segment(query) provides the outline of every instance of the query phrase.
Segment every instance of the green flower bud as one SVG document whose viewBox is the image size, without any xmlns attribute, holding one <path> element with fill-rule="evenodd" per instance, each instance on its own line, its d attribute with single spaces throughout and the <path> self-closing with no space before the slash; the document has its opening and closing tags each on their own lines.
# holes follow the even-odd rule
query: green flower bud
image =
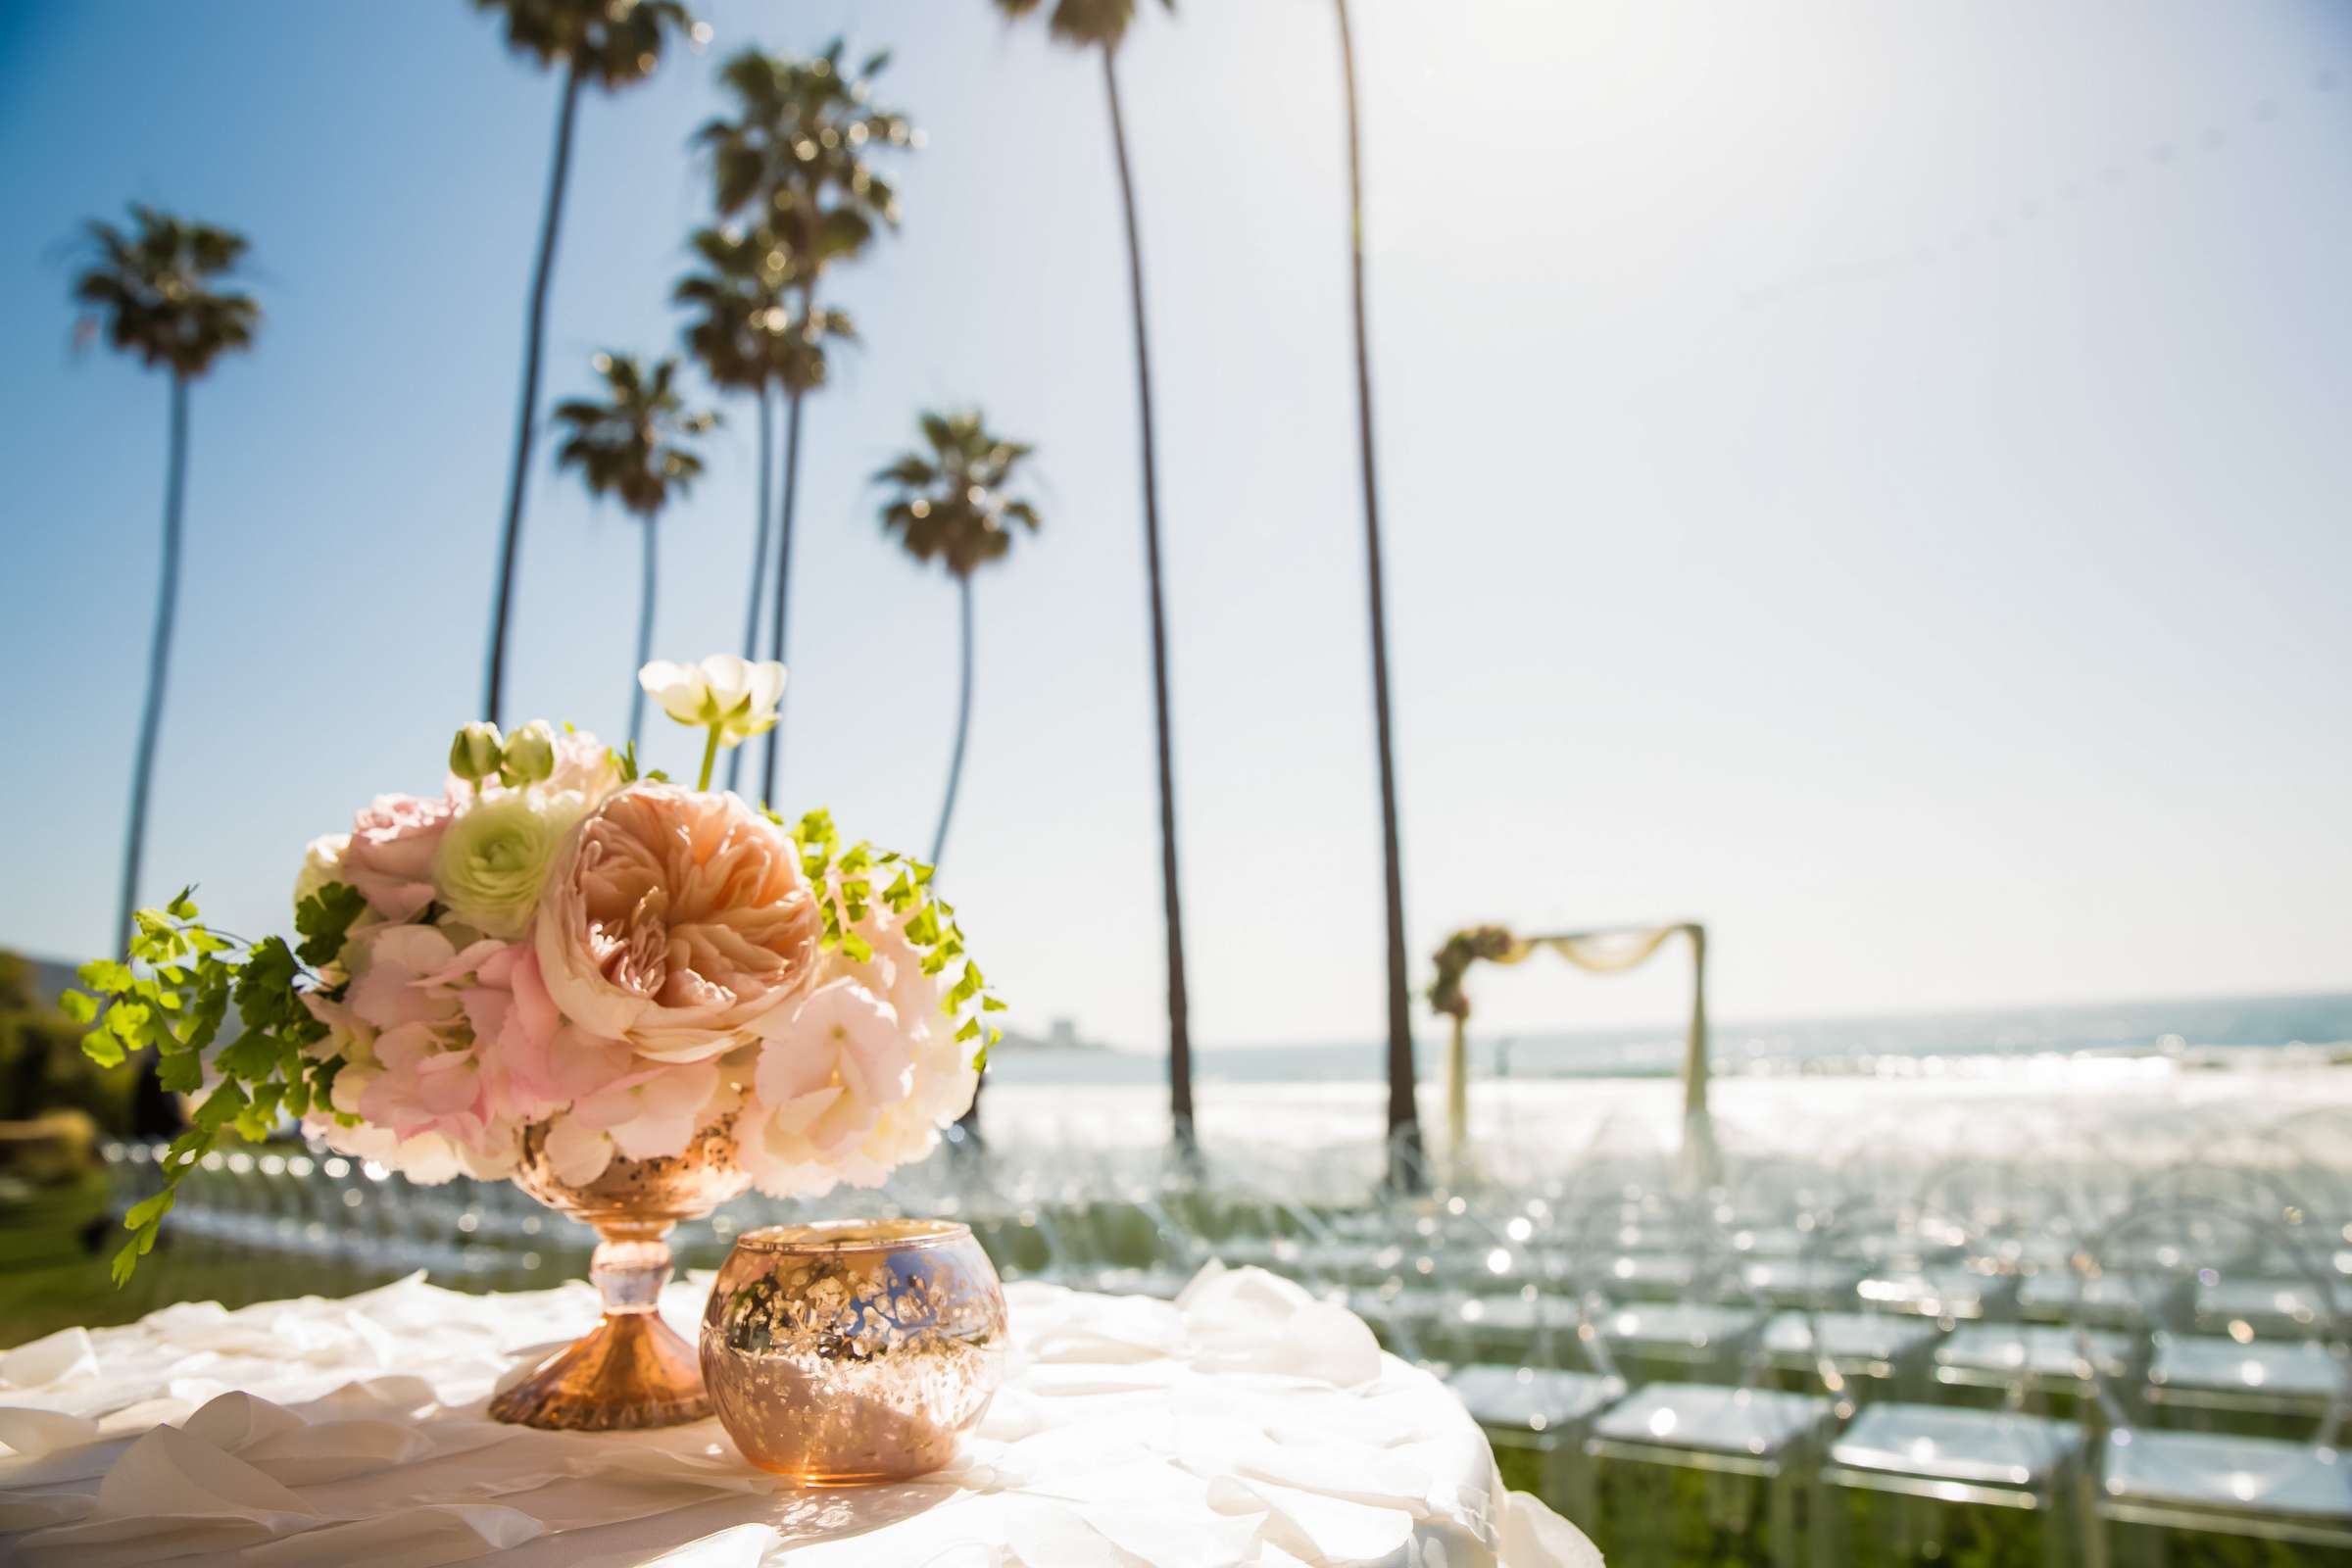
<svg viewBox="0 0 2352 1568">
<path fill-rule="evenodd" d="M 465 725 L 456 733 L 449 756 L 450 770 L 458 777 L 476 784 L 497 775 L 504 760 L 502 738 L 496 725 L 488 722 L 476 722 Z"/>
<path fill-rule="evenodd" d="M 554 771 L 556 760 L 556 736 L 552 727 L 546 720 L 533 720 L 519 728 L 506 739 L 502 776 L 509 785 L 522 785 L 546 780 Z"/>
</svg>

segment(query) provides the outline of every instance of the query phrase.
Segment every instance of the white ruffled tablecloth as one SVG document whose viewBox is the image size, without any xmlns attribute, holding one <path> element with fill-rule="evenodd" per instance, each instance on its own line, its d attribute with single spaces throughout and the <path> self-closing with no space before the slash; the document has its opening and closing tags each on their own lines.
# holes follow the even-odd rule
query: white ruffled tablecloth
<svg viewBox="0 0 2352 1568">
<path fill-rule="evenodd" d="M 1174 1302 L 1011 1286 L 1012 1372 L 956 1466 L 913 1483 L 862 1489 L 801 1491 L 745 1463 L 714 1421 L 647 1434 L 560 1434 L 497 1425 L 482 1413 L 494 1387 L 595 1319 L 589 1287 L 489 1297 L 444 1292 L 416 1277 L 349 1299 L 171 1306 L 122 1330 L 69 1330 L 0 1355 L 0 1562 L 95 1568 L 144 1563 L 416 1565 L 475 1560 L 583 1568 L 653 1562 L 708 1568 L 914 1564 L 929 1568 L 1150 1568 L 1362 1563 L 1413 1568 L 1587 1568 L 1601 1560 L 1580 1533 L 1526 1494 L 1503 1492 L 1486 1440 L 1441 1383 L 1380 1351 L 1362 1321 L 1267 1273 L 1210 1267 Z M 662 1309 L 682 1333 L 694 1330 L 708 1276 L 672 1285 Z"/>
</svg>

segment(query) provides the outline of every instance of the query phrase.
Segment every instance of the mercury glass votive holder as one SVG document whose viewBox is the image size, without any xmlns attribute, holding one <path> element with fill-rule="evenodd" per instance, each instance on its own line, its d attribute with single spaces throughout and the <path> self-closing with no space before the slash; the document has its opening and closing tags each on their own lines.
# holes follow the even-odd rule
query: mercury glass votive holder
<svg viewBox="0 0 2352 1568">
<path fill-rule="evenodd" d="M 746 1458 L 761 1468 L 813 1487 L 903 1480 L 940 1468 L 954 1460 L 961 1436 L 979 1422 L 1004 1374 L 1007 1316 L 1002 1287 L 990 1260 L 966 1225 L 946 1220 L 883 1219 L 764 1227 L 742 1234 L 718 1274 L 705 1311 L 700 1351 L 705 1383 L 716 1414 Z"/>
</svg>

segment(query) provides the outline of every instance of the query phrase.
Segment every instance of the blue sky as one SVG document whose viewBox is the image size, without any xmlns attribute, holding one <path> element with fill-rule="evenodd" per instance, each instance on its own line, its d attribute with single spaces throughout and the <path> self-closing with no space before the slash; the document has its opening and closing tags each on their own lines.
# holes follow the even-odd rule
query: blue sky
<svg viewBox="0 0 2352 1568">
<path fill-rule="evenodd" d="M 1357 2 L 1370 176 L 1372 296 L 1412 951 L 1480 918 L 1538 928 L 1692 914 L 1710 922 L 1717 1013 L 1760 1017 L 2352 985 L 2347 488 L 2352 478 L 2352 14 L 2339 5 L 1992 1 L 1964 8 Z M 231 928 L 275 925 L 303 843 L 378 790 L 430 787 L 453 724 L 472 715 L 555 89 L 456 0 L 399 7 L 121 4 L 0 9 L 0 446 L 2 732 L 12 741 L 0 944 L 78 956 L 106 941 L 157 551 L 165 388 L 133 366 L 71 348 L 68 241 L 81 220 L 144 199 L 244 228 L 268 319 L 258 354 L 226 364 L 194 397 L 189 567 L 151 844 L 151 895 L 192 878 Z M 881 539 L 865 476 L 909 439 L 918 407 L 972 402 L 1036 445 L 1045 533 L 980 583 L 978 711 L 949 876 L 991 977 L 1024 1009 L 1137 1048 L 1158 1039 L 1160 935 L 1124 262 L 1098 71 L 970 1 L 710 5 L 716 39 L 639 89 L 585 102 L 551 315 L 550 392 L 581 389 L 592 351 L 672 345 L 667 292 L 709 194 L 685 144 L 731 48 L 893 47 L 886 94 L 928 131 L 902 171 L 906 225 L 835 289 L 868 340 L 808 413 L 785 807 L 826 802 L 853 831 L 920 849 L 938 806 L 954 705 L 953 593 Z M 1331 10 L 1321 0 L 1192 0 L 1172 22 L 1152 9 L 1123 57 L 1155 339 L 1196 1034 L 1210 1043 L 1371 1037 L 1381 1020 L 1379 882 L 1345 269 L 1344 160 Z M 626 722 L 636 526 L 543 465 L 532 475 L 512 687 L 517 709 L 614 733 Z M 686 659 L 735 642 L 748 564 L 754 448 L 747 410 L 732 405 L 704 487 L 663 524 L 661 652 Z M 1681 975 L 1592 981 L 1523 970 L 1481 989 L 1485 1019 L 1518 1028 L 1678 1016 Z M 651 750 L 682 769 L 693 741 L 676 731 Z"/>
</svg>

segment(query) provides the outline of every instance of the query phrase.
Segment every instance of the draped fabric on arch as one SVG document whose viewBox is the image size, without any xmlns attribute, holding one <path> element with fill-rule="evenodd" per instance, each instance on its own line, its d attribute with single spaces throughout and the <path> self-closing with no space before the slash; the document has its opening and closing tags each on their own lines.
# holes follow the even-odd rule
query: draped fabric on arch
<svg viewBox="0 0 2352 1568">
<path fill-rule="evenodd" d="M 1721 1174 L 1707 1104 L 1708 1032 L 1705 1005 L 1705 930 L 1698 922 L 1675 922 L 1653 927 L 1623 927 L 1527 937 L 1509 936 L 1479 950 L 1476 956 L 1486 961 L 1516 966 L 1539 953 L 1549 953 L 1592 974 L 1628 972 L 1645 962 L 1677 935 L 1689 936 L 1693 965 L 1692 1003 L 1683 1066 L 1684 1123 L 1681 1156 L 1685 1180 L 1697 1187 L 1712 1186 Z M 1467 1148 L 1467 1054 L 1465 1032 L 1467 1009 L 1466 998 L 1454 1012 L 1448 1062 L 1448 1130 L 1454 1158 L 1461 1161 Z"/>
</svg>

